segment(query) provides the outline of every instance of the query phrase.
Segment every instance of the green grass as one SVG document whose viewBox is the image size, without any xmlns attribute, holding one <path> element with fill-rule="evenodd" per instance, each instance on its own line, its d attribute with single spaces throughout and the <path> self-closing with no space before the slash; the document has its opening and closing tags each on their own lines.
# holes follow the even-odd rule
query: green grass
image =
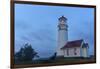
<svg viewBox="0 0 100 69">
<path fill-rule="evenodd" d="M 36 60 L 32 62 L 33 61 L 26 61 L 18 63 L 15 63 L 14 67 L 16 68 L 27 67 L 36 67 L 45 66 L 49 66 L 62 65 L 66 65 L 79 64 L 83 64 L 92 63 L 96 63 L 96 59 L 93 57 L 91 58 L 57 58 L 54 60 Z"/>
<path fill-rule="evenodd" d="M 31 61 L 27 61 L 16 63 L 15 64 L 19 65 L 23 65 L 23 64 L 25 65 L 30 64 L 39 65 L 43 64 L 41 65 L 54 64 L 68 64 L 75 63 L 79 63 L 92 62 L 96 59 L 92 58 L 78 58 L 80 57 L 74 58 L 76 57 L 72 58 L 68 58 L 60 57 L 62 58 L 57 58 L 53 60 L 34 60 L 33 62 Z"/>
</svg>

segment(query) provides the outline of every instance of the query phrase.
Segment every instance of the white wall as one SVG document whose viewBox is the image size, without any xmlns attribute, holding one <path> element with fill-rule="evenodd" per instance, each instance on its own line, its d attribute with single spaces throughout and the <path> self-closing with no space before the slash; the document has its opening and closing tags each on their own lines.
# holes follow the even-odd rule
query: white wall
<svg viewBox="0 0 100 69">
<path fill-rule="evenodd" d="M 63 50 L 66 52 L 64 57 L 78 57 L 82 56 L 80 54 L 80 47 L 77 47 L 76 50 L 77 55 L 74 54 L 74 48 L 68 48 L 69 52 L 69 56 L 67 54 L 67 49 Z"/>
<path fill-rule="evenodd" d="M 82 48 L 82 56 L 84 57 L 88 57 L 88 53 L 87 48 Z"/>
<path fill-rule="evenodd" d="M 64 45 L 67 43 L 67 34 L 68 34 L 66 30 L 59 30 L 58 32 L 58 36 L 57 49 L 57 56 L 59 56 L 63 55 L 63 51 L 61 51 L 61 48 L 65 46 Z"/>
<path fill-rule="evenodd" d="M 10 0 L 0 0 L 0 69 L 11 69 L 9 68 L 10 64 L 10 36 L 9 38 L 10 34 Z M 98 69 L 100 67 L 99 63 L 100 65 L 100 0 L 36 0 L 37 1 L 46 1 L 51 2 L 49 1 L 53 2 L 66 3 L 81 4 L 88 4 L 93 5 L 91 4 L 96 5 L 97 5 L 97 64 L 91 64 L 77 65 L 59 66 L 45 67 L 33 68 L 36 69 L 88 69 L 86 68 L 91 69 Z M 28 69 L 34 69 L 32 68 L 25 68 Z M 34 0 L 32 0 L 34 1 L 36 1 Z"/>
</svg>

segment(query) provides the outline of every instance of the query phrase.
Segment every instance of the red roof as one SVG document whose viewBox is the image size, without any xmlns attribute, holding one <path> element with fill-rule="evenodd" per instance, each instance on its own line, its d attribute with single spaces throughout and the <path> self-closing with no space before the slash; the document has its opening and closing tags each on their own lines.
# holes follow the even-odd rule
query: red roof
<svg viewBox="0 0 100 69">
<path fill-rule="evenodd" d="M 60 48 L 62 49 L 67 48 L 77 47 L 80 47 L 83 40 L 82 39 L 80 40 L 70 41 L 65 44 L 64 47 Z"/>
</svg>

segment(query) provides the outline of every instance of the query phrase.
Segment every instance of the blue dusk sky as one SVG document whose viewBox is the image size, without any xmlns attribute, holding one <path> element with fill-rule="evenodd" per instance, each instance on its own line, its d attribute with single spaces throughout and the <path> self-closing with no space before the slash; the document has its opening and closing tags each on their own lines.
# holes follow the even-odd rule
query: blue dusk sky
<svg viewBox="0 0 100 69">
<path fill-rule="evenodd" d="M 90 8 L 74 7 L 70 7 L 58 6 L 54 6 L 38 5 L 21 4 L 15 4 L 15 52 L 19 51 L 21 47 L 23 47 L 24 44 L 27 43 L 31 44 L 33 48 L 37 51 L 39 56 L 42 57 L 48 57 L 54 54 L 54 52 L 56 52 L 57 45 L 57 41 L 58 27 L 57 28 L 58 22 L 58 18 L 62 16 L 63 14 L 68 20 L 67 19 L 68 29 L 68 41 L 70 41 L 82 39 L 89 44 L 89 55 L 93 54 L 94 52 L 94 8 Z"/>
</svg>

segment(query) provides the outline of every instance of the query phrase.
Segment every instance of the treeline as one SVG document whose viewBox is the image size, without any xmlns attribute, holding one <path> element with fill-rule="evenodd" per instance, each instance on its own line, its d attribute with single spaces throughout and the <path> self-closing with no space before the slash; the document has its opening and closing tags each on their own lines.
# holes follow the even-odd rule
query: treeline
<svg viewBox="0 0 100 69">
<path fill-rule="evenodd" d="M 56 52 L 48 58 L 47 59 L 43 59 L 39 58 L 39 56 L 37 52 L 32 48 L 32 45 L 27 43 L 28 44 L 26 44 L 22 47 L 21 47 L 19 51 L 15 53 L 14 58 L 15 61 L 13 62 L 16 64 L 28 64 L 41 63 L 48 63 L 53 61 L 54 59 L 55 61 L 56 56 Z M 35 57 L 40 59 L 37 60 L 34 60 Z"/>
<path fill-rule="evenodd" d="M 33 59 L 36 57 L 40 57 L 36 54 L 38 54 L 32 47 L 32 45 L 31 45 L 27 43 L 27 45 L 26 43 L 23 47 L 22 46 L 18 52 L 16 52 L 14 56 L 15 56 L 14 61 L 15 59 L 15 64 L 29 64 L 33 63 Z"/>
</svg>

